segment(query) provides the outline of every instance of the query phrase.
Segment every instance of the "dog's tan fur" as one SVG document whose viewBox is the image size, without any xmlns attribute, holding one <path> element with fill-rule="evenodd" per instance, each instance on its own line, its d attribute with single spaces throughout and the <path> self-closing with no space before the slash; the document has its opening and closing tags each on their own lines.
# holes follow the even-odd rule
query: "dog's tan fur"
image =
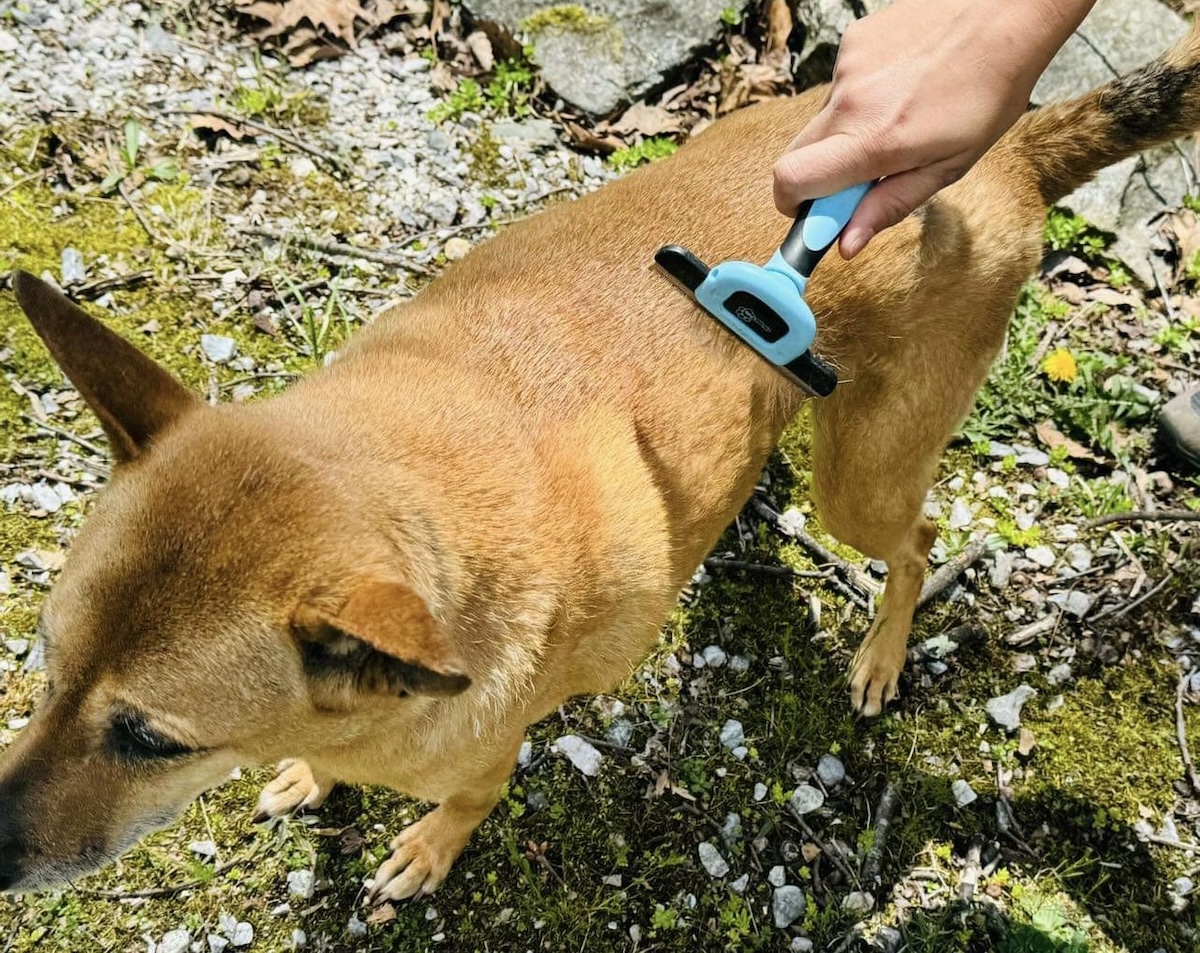
<svg viewBox="0 0 1200 953">
<path fill-rule="evenodd" d="M 707 259 L 767 259 L 783 231 L 770 203 L 770 163 L 825 95 L 820 90 L 735 113 L 665 160 L 578 201 L 512 226 L 356 337 L 337 361 L 275 399 L 239 407 L 200 405 L 143 356 L 32 278 L 18 275 L 17 292 L 34 325 L 106 426 L 118 463 L 43 610 L 51 690 L 0 771 L 0 887 L 29 889 L 98 865 L 243 761 L 286 761 L 259 803 L 263 815 L 319 804 L 335 781 L 384 784 L 440 805 L 400 835 L 375 881 L 375 896 L 399 898 L 434 889 L 498 797 L 527 726 L 571 696 L 613 687 L 649 649 L 678 592 L 749 496 L 783 427 L 805 403 L 801 393 L 708 319 L 649 264 L 658 244 L 683 239 Z M 1045 206 L 1112 160 L 1200 125 L 1195 33 L 1154 66 L 1085 99 L 1028 116 L 963 180 L 849 264 L 831 255 L 811 284 L 821 354 L 841 371 L 835 395 L 814 403 L 815 493 L 825 526 L 846 543 L 890 566 L 882 607 L 853 664 L 852 703 L 873 715 L 893 696 L 934 530 L 921 511 L 939 456 L 1000 347 L 1017 291 L 1038 262 Z M 191 754 L 163 753 L 130 738 L 132 717 Z"/>
</svg>

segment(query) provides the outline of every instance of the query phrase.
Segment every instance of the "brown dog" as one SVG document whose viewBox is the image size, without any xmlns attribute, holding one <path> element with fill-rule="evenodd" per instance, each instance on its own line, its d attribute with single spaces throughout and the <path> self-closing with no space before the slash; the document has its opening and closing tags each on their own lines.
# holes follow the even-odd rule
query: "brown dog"
<svg viewBox="0 0 1200 953">
<path fill-rule="evenodd" d="M 574 203 L 513 226 L 357 337 L 339 360 L 277 398 L 246 406 L 204 406 L 137 351 L 33 277 L 16 275 L 16 292 L 31 321 L 104 425 L 118 463 L 42 612 L 50 691 L 0 769 L 0 887 L 28 891 L 95 868 L 171 817 L 240 762 L 290 759 L 259 801 L 264 815 L 319 804 L 335 781 L 383 784 L 439 805 L 400 835 L 374 882 L 375 897 L 401 898 L 434 890 L 497 799 L 527 727 L 570 696 L 613 687 L 650 648 L 679 591 L 750 494 L 783 426 L 804 404 L 804 395 L 727 334 L 649 266 L 654 250 L 666 240 L 686 240 L 706 258 L 767 259 L 783 231 L 769 201 L 770 160 L 821 103 L 821 90 L 738 112 L 661 162 Z M 825 527 L 890 570 L 881 609 L 853 664 L 852 704 L 873 715 L 894 695 L 933 531 L 921 511 L 939 456 L 999 349 L 1016 294 L 1038 260 L 1045 207 L 1107 164 L 1200 125 L 1200 34 L 1194 33 L 1155 64 L 1082 99 L 1028 115 L 971 173 L 918 216 L 881 236 L 852 267 L 831 256 L 811 288 L 821 328 L 818 351 L 841 370 L 835 395 L 814 404 L 817 497 Z"/>
</svg>

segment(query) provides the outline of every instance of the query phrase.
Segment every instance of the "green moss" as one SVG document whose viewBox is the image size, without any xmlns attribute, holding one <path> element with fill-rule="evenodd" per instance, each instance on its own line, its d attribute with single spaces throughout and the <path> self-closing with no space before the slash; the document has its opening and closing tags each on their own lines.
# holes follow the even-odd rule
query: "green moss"
<svg viewBox="0 0 1200 953">
<path fill-rule="evenodd" d="M 578 33 L 597 33 L 607 30 L 611 25 L 611 18 L 590 14 L 584 7 L 576 4 L 559 4 L 542 9 L 528 17 L 519 24 L 519 30 L 533 34 L 546 30 L 553 30 Z"/>
</svg>

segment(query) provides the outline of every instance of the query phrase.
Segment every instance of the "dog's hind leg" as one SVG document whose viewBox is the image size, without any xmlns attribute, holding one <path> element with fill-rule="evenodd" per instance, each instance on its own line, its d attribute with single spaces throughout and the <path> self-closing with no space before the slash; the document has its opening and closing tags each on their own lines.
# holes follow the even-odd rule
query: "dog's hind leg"
<svg viewBox="0 0 1200 953">
<path fill-rule="evenodd" d="M 324 802 L 337 781 L 313 769 L 305 760 L 289 759 L 278 764 L 276 777 L 263 788 L 257 803 L 254 820 L 260 822 L 271 818 L 309 810 L 314 810 Z"/>
<path fill-rule="evenodd" d="M 897 682 L 905 664 L 907 639 L 936 529 L 923 515 L 923 505 L 946 440 L 969 404 L 970 392 L 956 393 L 962 385 L 945 388 L 951 393 L 936 393 L 946 382 L 916 378 L 893 387 L 881 380 L 850 383 L 814 406 L 814 497 L 822 524 L 832 535 L 869 557 L 887 562 L 888 578 L 878 614 L 854 657 L 850 674 L 852 706 L 862 714 L 874 717 L 897 695 Z"/>
</svg>

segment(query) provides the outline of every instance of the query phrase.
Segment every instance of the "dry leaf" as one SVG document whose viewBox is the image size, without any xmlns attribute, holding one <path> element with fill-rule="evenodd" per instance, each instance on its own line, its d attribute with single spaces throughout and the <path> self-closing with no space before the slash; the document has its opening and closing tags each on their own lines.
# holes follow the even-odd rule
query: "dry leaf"
<svg viewBox="0 0 1200 953">
<path fill-rule="evenodd" d="M 1099 287 L 1089 292 L 1089 298 L 1100 303 L 1116 307 L 1136 307 L 1140 302 L 1137 297 L 1117 291 L 1108 287 Z"/>
<path fill-rule="evenodd" d="M 235 0 L 238 12 L 247 17 L 267 23 L 251 34 L 257 40 L 288 37 L 282 48 L 292 65 L 301 66 L 318 59 L 338 56 L 354 45 L 356 39 L 388 23 L 399 16 L 422 17 L 429 12 L 428 0 Z"/>
<path fill-rule="evenodd" d="M 396 909 L 392 903 L 385 903 L 375 908 L 368 916 L 367 919 L 367 924 L 380 924 L 389 922 L 395 919 L 397 915 Z"/>
<path fill-rule="evenodd" d="M 650 106 L 643 103 L 639 103 L 632 106 L 614 123 L 609 126 L 610 131 L 620 136 L 631 137 L 637 136 L 650 137 L 662 134 L 675 133 L 681 130 L 682 124 L 680 117 L 658 106 Z"/>
<path fill-rule="evenodd" d="M 479 65 L 485 72 L 490 71 L 493 67 L 495 59 L 491 42 L 483 31 L 476 30 L 467 36 L 465 42 L 467 47 Z"/>
<path fill-rule="evenodd" d="M 236 141 L 241 141 L 248 137 L 253 137 L 254 133 L 239 124 L 230 123 L 223 119 L 206 114 L 190 116 L 190 128 L 197 133 L 210 133 L 214 135 L 225 135 Z"/>
<path fill-rule="evenodd" d="M 257 32 L 256 36 L 262 38 L 274 37 L 299 27 L 306 21 L 312 26 L 322 28 L 348 44 L 353 44 L 355 38 L 354 23 L 364 12 L 357 0 L 284 0 L 280 3 L 273 0 L 256 0 L 248 4 L 239 0 L 238 11 L 247 16 L 266 21 L 268 25 Z"/>
<path fill-rule="evenodd" d="M 605 154 L 610 154 L 625 145 L 621 140 L 612 136 L 603 136 L 596 133 L 568 120 L 563 120 L 563 126 L 572 139 L 580 149 Z"/>
<path fill-rule="evenodd" d="M 1061 433 L 1051 421 L 1045 421 L 1035 426 L 1035 432 L 1039 440 L 1049 449 L 1064 447 L 1071 458 L 1101 462 L 1101 458 L 1085 446 Z"/>
<path fill-rule="evenodd" d="M 1036 745 L 1036 739 L 1034 733 L 1026 727 L 1021 727 L 1019 735 L 1019 740 L 1018 751 L 1021 756 L 1028 756 Z"/>
<path fill-rule="evenodd" d="M 773 52 L 781 50 L 786 51 L 788 47 L 788 40 L 793 29 L 793 18 L 788 0 L 769 0 L 766 15 L 767 21 L 766 44 L 766 51 Z"/>
</svg>

